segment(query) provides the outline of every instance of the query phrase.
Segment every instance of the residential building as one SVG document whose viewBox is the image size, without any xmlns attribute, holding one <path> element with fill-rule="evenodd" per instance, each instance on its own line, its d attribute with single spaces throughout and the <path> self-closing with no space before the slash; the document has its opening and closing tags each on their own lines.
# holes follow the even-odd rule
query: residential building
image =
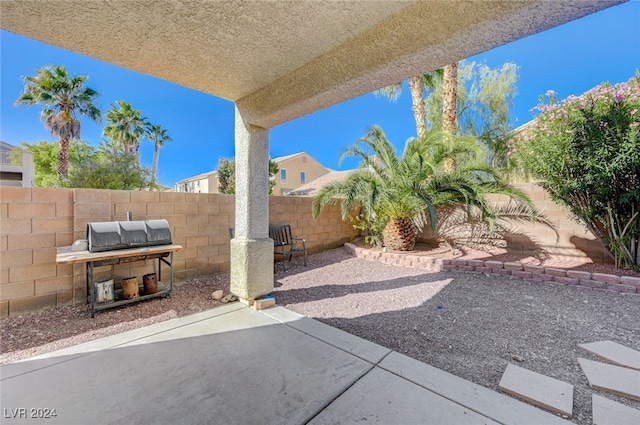
<svg viewBox="0 0 640 425">
<path fill-rule="evenodd" d="M 34 181 L 34 165 L 33 158 L 30 152 L 26 151 L 22 151 L 22 160 L 20 165 L 15 165 L 10 162 L 10 153 L 16 146 L 0 141 L 0 186 L 10 186 L 33 187 Z"/>
<path fill-rule="evenodd" d="M 305 151 L 272 159 L 279 166 L 279 171 L 275 177 L 275 186 L 273 191 L 273 195 L 286 195 L 293 190 L 330 172 L 330 170 L 321 164 Z"/>
<path fill-rule="evenodd" d="M 275 195 L 285 195 L 294 189 L 299 187 L 330 172 L 331 171 L 305 152 L 300 152 L 294 154 L 278 157 L 271 159 L 279 166 L 279 172 L 271 178 L 276 181 L 272 194 Z M 202 174 L 182 180 L 176 183 L 176 192 L 204 193 L 219 193 L 218 186 L 218 172 L 216 170 Z"/>
<path fill-rule="evenodd" d="M 175 192 L 200 193 L 218 193 L 217 186 L 217 171 L 212 171 L 184 179 L 175 183 Z M 216 189 L 210 192 L 210 188 Z"/>
<path fill-rule="evenodd" d="M 331 171 L 328 173 L 287 193 L 287 196 L 313 196 L 318 193 L 320 189 L 329 184 L 336 181 L 346 179 L 353 170 L 348 170 L 344 171 Z"/>
</svg>

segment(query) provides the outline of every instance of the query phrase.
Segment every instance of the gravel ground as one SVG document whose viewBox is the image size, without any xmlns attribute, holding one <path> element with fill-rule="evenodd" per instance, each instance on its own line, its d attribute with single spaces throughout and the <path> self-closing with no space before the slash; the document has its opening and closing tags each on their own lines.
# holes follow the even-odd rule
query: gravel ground
<svg viewBox="0 0 640 425">
<path fill-rule="evenodd" d="M 297 266 L 288 275 L 277 278 L 276 299 L 280 305 L 424 362 L 476 383 L 495 390 L 506 367 L 510 363 L 569 383 L 574 386 L 574 423 L 591 424 L 591 396 L 593 392 L 577 361 L 578 357 L 599 360 L 576 345 L 608 339 L 640 351 L 640 296 L 584 289 L 548 283 L 532 284 L 519 279 L 455 272 L 427 273 L 418 270 L 387 265 L 354 258 L 343 249 L 317 254 L 308 268 Z M 640 402 L 597 392 L 605 397 L 639 409 Z"/>
<path fill-rule="evenodd" d="M 229 289 L 229 274 L 217 274 L 197 279 L 175 286 L 171 298 L 158 298 L 121 307 L 97 312 L 94 319 L 90 318 L 90 308 L 86 305 L 67 306 L 3 319 L 0 323 L 0 364 L 6 364 L 100 338 L 145 326 L 158 322 L 206 310 L 221 304 L 210 297 L 213 291 L 221 288 L 226 294 Z"/>
<path fill-rule="evenodd" d="M 307 268 L 297 258 L 285 274 L 278 265 L 275 277 L 276 297 L 278 304 L 427 363 L 488 388 L 496 389 L 508 362 L 572 384 L 574 388 L 574 423 L 591 425 L 591 389 L 577 362 L 578 357 L 598 360 L 576 344 L 605 340 L 612 340 L 640 351 L 640 296 L 590 290 L 547 283 L 533 284 L 518 279 L 452 272 L 431 273 L 361 260 L 341 248 L 310 256 Z M 229 274 L 218 274 L 201 278 L 176 286 L 171 298 L 151 300 L 97 313 L 95 319 L 91 319 L 87 306 L 73 306 L 4 319 L 0 324 L 0 365 L 157 322 L 211 308 L 219 304 L 210 297 L 215 289 L 229 290 Z M 639 409 L 640 402 L 606 394 L 608 398 Z"/>
</svg>

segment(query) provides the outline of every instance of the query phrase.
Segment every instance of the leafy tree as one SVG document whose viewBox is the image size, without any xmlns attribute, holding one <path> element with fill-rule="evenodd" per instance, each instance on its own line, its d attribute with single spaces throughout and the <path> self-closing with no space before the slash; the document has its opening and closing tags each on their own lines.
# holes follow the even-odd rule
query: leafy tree
<svg viewBox="0 0 640 425">
<path fill-rule="evenodd" d="M 146 118 L 142 117 L 142 111 L 134 109 L 131 104 L 125 101 L 117 101 L 115 105 L 110 105 L 110 108 L 106 115 L 106 120 L 109 124 L 103 129 L 103 136 L 110 138 L 116 146 L 125 152 L 133 154 L 139 159 L 139 150 L 140 140 L 145 134 L 145 130 L 148 124 Z"/>
<path fill-rule="evenodd" d="M 61 180 L 56 171 L 59 144 L 41 141 L 35 144 L 22 143 L 20 149 L 14 149 L 12 155 L 20 155 L 21 149 L 27 150 L 33 155 L 35 172 L 35 179 L 34 183 L 36 187 L 69 187 L 126 190 L 134 190 L 149 187 L 149 170 L 139 166 L 135 157 L 115 148 L 110 142 L 104 142 L 98 150 L 81 140 L 72 140 L 69 147 L 69 174 L 67 179 Z"/>
<path fill-rule="evenodd" d="M 167 130 L 162 128 L 161 125 L 148 123 L 145 130 L 146 132 L 146 138 L 150 141 L 154 143 L 154 153 L 152 169 L 151 173 L 152 175 L 152 183 L 156 185 L 157 174 L 157 170 L 160 148 L 166 143 L 172 141 L 171 137 L 168 134 Z"/>
<path fill-rule="evenodd" d="M 536 177 L 542 179 L 542 185 L 551 195 L 554 200 L 565 205 L 601 242 L 618 266 L 640 269 L 640 72 L 627 82 L 612 86 L 606 83 L 596 87 L 580 96 L 571 96 L 562 102 L 556 104 L 554 91 L 547 91 L 550 103 L 546 105 L 541 98 L 536 120 L 523 131 L 519 133 L 514 141 L 515 154 Z"/>
<path fill-rule="evenodd" d="M 222 158 L 220 158 L 218 166 L 218 189 L 220 193 L 235 194 L 235 161 Z M 275 176 L 279 171 L 279 165 L 270 159 L 269 162 L 269 195 L 273 194 L 273 189 L 275 186 Z"/>
<path fill-rule="evenodd" d="M 30 152 L 34 161 L 34 185 L 37 187 L 74 187 L 69 184 L 69 176 L 76 172 L 79 168 L 78 164 L 83 162 L 94 153 L 94 149 L 82 140 L 71 140 L 69 147 L 69 166 L 67 179 L 60 179 L 57 169 L 60 145 L 56 142 L 39 141 L 34 144 L 23 142 L 20 148 L 15 149 L 11 152 L 12 160 L 19 161 L 22 151 L 26 150 Z"/>
<path fill-rule="evenodd" d="M 46 127 L 53 135 L 59 138 L 58 162 L 56 166 L 59 178 L 63 180 L 68 177 L 69 163 L 69 146 L 70 140 L 80 138 L 81 129 L 80 116 L 85 116 L 97 123 L 101 121 L 101 114 L 95 103 L 99 93 L 92 89 L 84 86 L 88 76 L 70 76 L 65 67 L 58 65 L 40 68 L 35 76 L 24 76 L 25 86 L 22 95 L 17 99 L 16 104 L 32 106 L 37 104 L 45 106 L 40 115 Z"/>
<path fill-rule="evenodd" d="M 229 194 L 235 194 L 235 161 L 230 161 L 220 157 L 218 167 L 218 189 L 220 193 Z"/>
<path fill-rule="evenodd" d="M 40 141 L 34 144 L 22 143 L 20 148 L 16 148 L 11 151 L 11 159 L 12 163 L 20 163 L 22 150 L 26 150 L 31 153 L 34 163 L 34 187 L 61 187 L 61 182 L 58 172 L 58 167 L 59 159 L 58 159 L 60 144 L 55 142 Z M 73 141 L 69 149 L 73 150 Z"/>
<path fill-rule="evenodd" d="M 140 190 L 150 187 L 152 175 L 149 170 L 139 165 L 138 157 L 131 153 L 124 152 L 112 142 L 104 141 L 98 151 L 92 155 L 85 158 L 84 162 L 79 163 L 78 170 L 70 175 L 69 182 L 70 187 L 85 188 L 94 188 L 116 190 Z"/>
<path fill-rule="evenodd" d="M 361 159 L 361 166 L 344 180 L 331 183 L 320 190 L 313 200 L 313 213 L 316 218 L 326 204 L 340 204 L 343 219 L 347 219 L 354 207 L 359 206 L 362 213 L 355 226 L 364 227 L 371 233 L 373 241 L 398 250 L 412 250 L 416 240 L 416 230 L 428 222 L 436 230 L 436 209 L 446 211 L 457 208 L 463 209 L 469 217 L 484 222 L 491 231 L 501 210 L 491 205 L 486 198 L 491 194 L 507 195 L 517 207 L 509 212 L 511 220 L 536 219 L 544 221 L 525 194 L 501 181 L 492 167 L 477 159 L 477 152 L 471 149 L 473 145 L 459 136 L 444 137 L 442 133 L 432 132 L 425 137 L 410 139 L 406 144 L 402 156 L 398 156 L 393 146 L 386 138 L 380 127 L 373 127 L 365 137 L 357 141 L 343 156 L 355 156 Z M 453 170 L 445 170 L 447 158 L 455 158 L 459 165 Z"/>
</svg>

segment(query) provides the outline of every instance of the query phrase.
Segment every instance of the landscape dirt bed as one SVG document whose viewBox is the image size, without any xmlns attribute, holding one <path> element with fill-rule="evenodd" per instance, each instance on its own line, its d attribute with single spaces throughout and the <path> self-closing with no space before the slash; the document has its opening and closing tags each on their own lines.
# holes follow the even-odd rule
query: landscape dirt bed
<svg viewBox="0 0 640 425">
<path fill-rule="evenodd" d="M 579 348 L 577 344 L 611 340 L 640 351 L 640 295 L 579 288 L 551 283 L 531 283 L 520 279 L 485 275 L 480 273 L 442 272 L 434 273 L 362 260 L 341 248 L 309 256 L 306 268 L 296 257 L 286 273 L 276 264 L 274 295 L 278 304 L 476 383 L 495 390 L 506 367 L 510 363 L 569 383 L 574 386 L 573 423 L 591 424 L 591 395 L 595 393 L 640 410 L 640 402 L 592 390 L 577 361 L 579 357 L 598 360 L 595 356 Z M 229 291 L 229 274 L 223 273 L 192 280 L 176 286 L 171 298 L 152 300 L 98 313 L 92 320 L 87 306 L 72 306 L 3 319 L 0 328 L 2 354 L 0 364 L 8 363 L 90 340 L 211 308 L 219 304 L 210 297 L 214 290 Z M 598 271 L 609 273 L 616 271 L 605 264 Z"/>
</svg>

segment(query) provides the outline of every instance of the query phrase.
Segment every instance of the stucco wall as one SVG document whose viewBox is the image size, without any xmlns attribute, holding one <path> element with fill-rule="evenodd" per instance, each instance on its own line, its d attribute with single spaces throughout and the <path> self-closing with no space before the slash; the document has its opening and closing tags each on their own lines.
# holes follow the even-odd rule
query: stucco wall
<svg viewBox="0 0 640 425">
<path fill-rule="evenodd" d="M 235 210 L 234 195 L 123 191 L 2 187 L 0 194 L 0 317 L 51 307 L 86 302 L 85 265 L 55 265 L 56 247 L 70 246 L 75 239 L 85 239 L 87 222 L 126 220 L 127 211 L 131 211 L 135 220 L 164 218 L 170 222 L 173 242 L 185 247 L 174 256 L 175 277 L 178 282 L 199 276 L 229 270 L 229 227 L 233 227 Z M 311 217 L 311 198 L 271 197 L 270 201 L 270 224 L 291 224 L 294 235 L 306 238 L 308 248 L 311 253 L 339 246 L 357 236 L 349 223 L 341 221 L 339 207 L 329 205 L 316 221 Z M 95 280 L 112 276 L 117 281 L 129 276 L 138 276 L 155 271 L 156 260 L 96 268 Z"/>
</svg>

